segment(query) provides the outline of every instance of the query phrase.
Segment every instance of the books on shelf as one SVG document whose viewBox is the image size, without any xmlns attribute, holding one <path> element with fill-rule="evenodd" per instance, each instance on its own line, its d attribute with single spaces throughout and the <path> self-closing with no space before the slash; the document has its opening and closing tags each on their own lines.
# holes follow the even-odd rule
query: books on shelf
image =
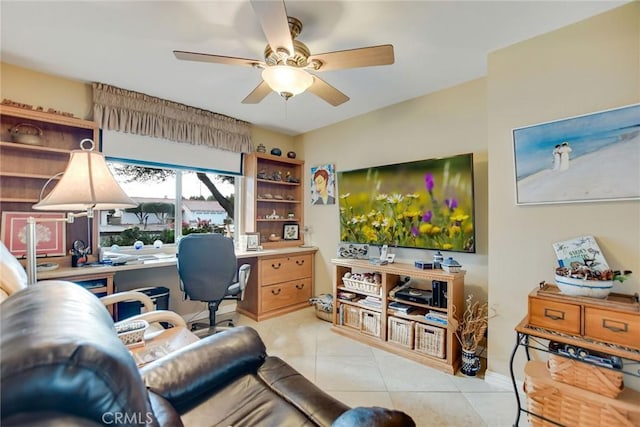
<svg viewBox="0 0 640 427">
<path fill-rule="evenodd" d="M 448 324 L 447 314 L 445 313 L 433 311 L 430 311 L 424 315 L 425 319 L 432 322 L 438 323 L 445 326 Z"/>
<path fill-rule="evenodd" d="M 374 297 L 370 296 L 367 296 L 367 297 L 358 301 L 358 304 L 368 307 L 379 309 L 383 308 L 382 307 L 382 300 L 379 298 Z"/>
<path fill-rule="evenodd" d="M 395 301 L 394 301 L 389 304 L 389 309 L 405 314 L 409 314 L 413 311 L 415 311 L 415 307 Z"/>
</svg>

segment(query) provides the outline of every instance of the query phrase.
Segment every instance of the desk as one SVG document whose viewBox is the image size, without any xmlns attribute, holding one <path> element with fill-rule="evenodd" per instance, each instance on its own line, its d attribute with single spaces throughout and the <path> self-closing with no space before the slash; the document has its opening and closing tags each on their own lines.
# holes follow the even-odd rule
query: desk
<svg viewBox="0 0 640 427">
<path fill-rule="evenodd" d="M 238 311 L 257 321 L 289 312 L 308 306 L 308 299 L 313 295 L 314 281 L 314 255 L 318 248 L 314 247 L 291 247 L 256 251 L 236 251 L 238 264 L 249 263 L 252 268 L 244 299 L 238 305 Z M 137 261 L 130 264 L 111 266 L 106 265 L 75 267 L 62 267 L 52 271 L 38 272 L 38 280 L 50 280 L 54 279 L 67 280 L 83 285 L 88 281 L 103 281 L 105 285 L 98 288 L 87 288 L 99 296 L 115 292 L 114 275 L 120 272 L 145 270 L 176 266 L 177 258 L 161 258 L 156 260 Z"/>
</svg>

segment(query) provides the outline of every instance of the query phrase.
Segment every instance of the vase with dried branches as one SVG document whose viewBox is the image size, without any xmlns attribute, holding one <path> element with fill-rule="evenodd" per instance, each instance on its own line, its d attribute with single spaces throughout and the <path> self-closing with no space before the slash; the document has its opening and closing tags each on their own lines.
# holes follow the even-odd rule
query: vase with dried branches
<svg viewBox="0 0 640 427">
<path fill-rule="evenodd" d="M 466 300 L 466 307 L 461 316 L 458 315 L 456 305 L 453 306 L 453 317 L 457 320 L 457 324 L 455 334 L 461 345 L 463 353 L 461 372 L 466 375 L 475 375 L 480 368 L 480 360 L 476 353 L 478 345 L 483 338 L 487 329 L 489 316 L 488 308 L 488 304 L 477 301 L 473 301 L 473 295 L 469 295 Z"/>
</svg>

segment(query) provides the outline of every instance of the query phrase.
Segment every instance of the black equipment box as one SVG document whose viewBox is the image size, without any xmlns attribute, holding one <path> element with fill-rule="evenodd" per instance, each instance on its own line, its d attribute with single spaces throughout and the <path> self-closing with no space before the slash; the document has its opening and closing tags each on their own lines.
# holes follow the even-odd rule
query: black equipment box
<svg viewBox="0 0 640 427">
<path fill-rule="evenodd" d="M 409 287 L 409 288 L 402 289 L 396 292 L 395 295 L 396 298 L 402 300 L 414 302 L 427 305 L 432 305 L 432 291 L 413 288 Z"/>
</svg>

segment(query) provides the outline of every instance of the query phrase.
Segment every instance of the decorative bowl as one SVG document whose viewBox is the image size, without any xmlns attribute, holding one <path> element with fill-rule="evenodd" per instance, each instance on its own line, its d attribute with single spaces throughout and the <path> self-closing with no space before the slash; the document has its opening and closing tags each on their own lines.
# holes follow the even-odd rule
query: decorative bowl
<svg viewBox="0 0 640 427">
<path fill-rule="evenodd" d="M 573 296 L 584 296 L 598 298 L 606 298 L 611 291 L 613 286 L 613 281 L 586 280 L 558 275 L 555 275 L 555 281 L 561 293 Z"/>
<path fill-rule="evenodd" d="M 451 273 L 456 273 L 460 272 L 462 267 L 460 263 L 451 257 L 449 257 L 441 263 L 441 268 L 445 271 Z"/>
<path fill-rule="evenodd" d="M 268 236 L 268 240 L 272 242 L 277 242 L 281 240 L 281 237 L 274 234 L 270 234 L 272 235 Z"/>
</svg>

